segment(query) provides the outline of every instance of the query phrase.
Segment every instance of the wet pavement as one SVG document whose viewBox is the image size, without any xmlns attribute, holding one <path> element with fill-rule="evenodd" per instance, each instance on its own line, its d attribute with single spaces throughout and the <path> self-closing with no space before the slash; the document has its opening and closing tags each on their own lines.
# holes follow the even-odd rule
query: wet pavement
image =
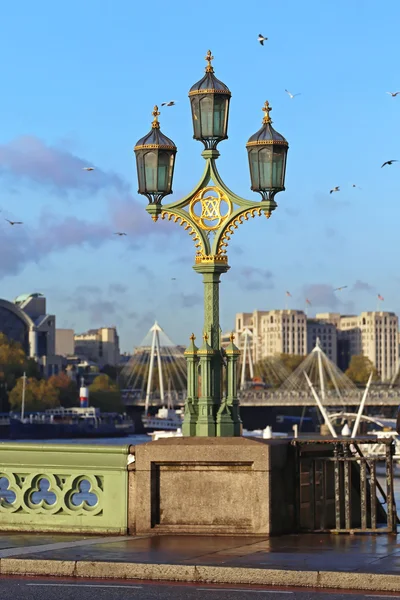
<svg viewBox="0 0 400 600">
<path fill-rule="evenodd" d="M 400 543 L 396 535 L 325 535 L 313 534 L 291 535 L 274 538 L 266 538 L 242 536 L 221 537 L 165 535 L 161 536 L 149 535 L 144 536 L 102 537 L 67 535 L 3 533 L 0 537 L 0 559 L 9 557 L 34 560 L 47 559 L 58 561 L 108 562 L 153 564 L 214 566 L 303 571 L 326 571 L 370 573 L 400 575 Z"/>
</svg>

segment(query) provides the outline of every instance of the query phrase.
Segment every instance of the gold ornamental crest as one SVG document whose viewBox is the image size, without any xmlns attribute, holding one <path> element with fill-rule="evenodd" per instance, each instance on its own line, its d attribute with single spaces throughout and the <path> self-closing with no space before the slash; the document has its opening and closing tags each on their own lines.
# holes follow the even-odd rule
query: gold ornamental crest
<svg viewBox="0 0 400 600">
<path fill-rule="evenodd" d="M 194 196 L 189 205 L 189 213 L 194 222 L 202 229 L 208 231 L 217 230 L 232 213 L 232 204 L 230 200 L 224 192 L 215 186 L 208 186 L 203 188 Z"/>
</svg>

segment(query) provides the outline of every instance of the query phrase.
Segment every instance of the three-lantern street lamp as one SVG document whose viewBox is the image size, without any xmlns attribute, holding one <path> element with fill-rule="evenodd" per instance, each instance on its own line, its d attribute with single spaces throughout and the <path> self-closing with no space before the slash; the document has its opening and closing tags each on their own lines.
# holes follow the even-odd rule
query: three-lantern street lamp
<svg viewBox="0 0 400 600">
<path fill-rule="evenodd" d="M 182 434 L 190 436 L 241 436 L 241 424 L 237 391 L 237 362 L 240 352 L 233 342 L 234 335 L 225 350 L 221 349 L 219 317 L 219 291 L 220 275 L 228 271 L 227 247 L 234 230 L 250 217 L 265 215 L 268 219 L 277 205 L 273 197 L 284 188 L 288 143 L 283 136 L 274 130 L 270 116 L 271 106 L 265 101 L 262 126 L 247 142 L 251 182 L 251 190 L 261 194 L 261 201 L 248 201 L 234 194 L 221 179 L 215 163 L 219 156 L 218 143 L 227 138 L 229 108 L 231 92 L 214 74 L 211 51 L 207 51 L 205 76 L 191 88 L 189 93 L 192 115 L 194 138 L 204 144 L 202 155 L 206 161 L 205 173 L 191 193 L 182 199 L 166 205 L 162 204 L 163 198 L 171 193 L 175 160 L 177 149 L 173 141 L 160 131 L 158 106 L 154 107 L 151 131 L 137 142 L 135 149 L 140 194 L 148 197 L 147 211 L 156 222 L 159 218 L 177 223 L 185 228 L 193 239 L 196 250 L 194 270 L 203 275 L 205 305 L 203 344 L 197 349 L 192 334 L 190 344 L 185 353 L 188 369 L 188 386 Z M 226 368 L 226 378 L 222 376 Z"/>
</svg>

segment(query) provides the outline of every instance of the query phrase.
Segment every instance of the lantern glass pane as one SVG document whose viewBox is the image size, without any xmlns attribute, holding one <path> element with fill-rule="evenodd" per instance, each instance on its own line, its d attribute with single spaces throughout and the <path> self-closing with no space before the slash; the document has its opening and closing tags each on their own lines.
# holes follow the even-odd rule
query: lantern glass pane
<svg viewBox="0 0 400 600">
<path fill-rule="evenodd" d="M 157 192 L 164 192 L 168 191 L 169 185 L 170 156 L 169 152 L 164 152 L 160 151 L 158 157 L 158 179 Z"/>
<path fill-rule="evenodd" d="M 145 177 L 145 187 L 147 192 L 157 192 L 157 154 L 154 152 L 147 152 L 144 157 Z"/>
<path fill-rule="evenodd" d="M 199 102 L 199 98 L 197 97 L 193 97 L 192 99 L 191 97 L 192 119 L 193 123 L 194 135 L 195 138 L 200 138 L 201 136 L 201 120 Z"/>
<path fill-rule="evenodd" d="M 285 148 L 281 146 L 276 146 L 273 153 L 272 174 L 272 188 L 280 188 L 284 187 L 284 170 Z"/>
<path fill-rule="evenodd" d="M 216 94 L 214 101 L 213 117 L 214 124 L 213 133 L 214 137 L 218 137 L 223 138 L 226 136 L 226 122 L 227 100 L 225 97 L 217 96 Z"/>
<path fill-rule="evenodd" d="M 143 157 L 143 153 L 139 151 L 136 156 L 137 166 L 137 170 L 139 189 L 139 193 L 143 193 L 146 191 L 145 180 L 145 173 Z"/>
<path fill-rule="evenodd" d="M 261 190 L 266 190 L 271 189 L 272 185 L 272 169 L 273 151 L 272 146 L 267 146 L 258 151 L 258 155 L 260 175 L 260 180 L 259 186 Z"/>
<path fill-rule="evenodd" d="M 200 109 L 201 135 L 202 138 L 213 137 L 213 99 L 209 96 L 205 96 L 200 99 L 199 105 Z"/>
<path fill-rule="evenodd" d="M 258 151 L 255 149 L 249 151 L 249 163 L 250 169 L 251 185 L 252 189 L 259 190 L 259 174 L 258 155 Z"/>
</svg>

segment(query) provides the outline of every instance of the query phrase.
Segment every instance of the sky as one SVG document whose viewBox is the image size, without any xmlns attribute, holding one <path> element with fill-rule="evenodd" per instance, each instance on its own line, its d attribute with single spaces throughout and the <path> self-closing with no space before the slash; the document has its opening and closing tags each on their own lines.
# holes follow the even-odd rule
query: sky
<svg viewBox="0 0 400 600">
<path fill-rule="evenodd" d="M 3 7 L 0 28 L 0 297 L 10 300 L 23 293 L 40 292 L 46 295 L 48 313 L 56 315 L 57 326 L 81 332 L 94 327 L 117 325 L 123 351 L 130 351 L 142 341 L 155 319 L 175 343 L 185 344 L 192 332 L 201 335 L 203 316 L 202 280 L 192 269 L 195 251 L 190 237 L 177 225 L 153 222 L 145 210 L 147 199 L 138 194 L 133 146 L 150 129 L 152 106 L 174 99 L 177 105 L 160 111 L 161 130 L 178 145 L 172 195 L 164 201 L 178 200 L 193 188 L 203 173 L 202 144 L 194 141 L 187 90 L 203 76 L 207 49 L 213 50 L 215 75 L 231 89 L 229 139 L 219 144 L 218 169 L 228 187 L 247 199 L 260 199 L 251 190 L 245 142 L 261 127 L 262 107 L 267 98 L 272 107 L 273 126 L 289 141 L 285 191 L 275 197 L 279 206 L 270 219 L 253 219 L 236 230 L 228 249 L 230 271 L 221 278 L 221 326 L 224 331 L 232 330 L 236 312 L 290 308 L 304 309 L 309 298 L 308 315 L 329 311 L 348 313 L 377 309 L 377 294 L 384 297 L 378 308 L 400 313 L 400 275 L 398 271 L 398 234 L 400 219 L 400 162 L 381 168 L 383 161 L 400 158 L 400 95 L 393 99 L 386 91 L 400 91 L 397 42 L 400 7 L 398 0 L 387 0 L 383 10 L 376 0 L 292 0 L 270 3 L 250 0 L 244 4 L 223 0 L 188 4 L 183 0 L 136 2 L 129 0 L 93 0 L 60 2 L 21 0 Z M 256 40 L 260 32 L 269 39 L 262 47 Z M 10 226 L 4 219 L 23 221 L 22 226 Z M 117 230 L 127 231 L 126 238 L 112 235 Z M 291 100 L 284 89 L 301 94 Z M 90 173 L 81 169 L 90 164 L 96 168 Z M 340 193 L 328 192 L 340 185 Z M 332 290 L 347 285 L 340 293 Z"/>
</svg>

